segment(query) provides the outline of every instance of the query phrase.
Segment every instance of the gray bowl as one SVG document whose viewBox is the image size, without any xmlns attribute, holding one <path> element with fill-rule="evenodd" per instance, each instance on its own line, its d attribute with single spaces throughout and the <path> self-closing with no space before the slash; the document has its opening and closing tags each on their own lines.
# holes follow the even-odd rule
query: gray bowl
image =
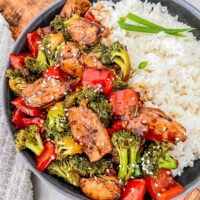
<svg viewBox="0 0 200 200">
<path fill-rule="evenodd" d="M 69 184 L 55 177 L 49 175 L 45 172 L 39 172 L 35 167 L 35 163 L 34 156 L 30 152 L 26 150 L 20 153 L 33 173 L 43 181 L 47 183 L 48 185 L 64 195 L 74 200 L 79 200 L 77 199 L 85 200 L 89 199 L 85 196 L 84 196 L 80 189 L 76 188 Z M 191 26 L 196 28 L 194 35 L 200 40 L 200 12 L 192 6 L 183 0 L 150 0 L 148 1 L 156 3 L 160 2 L 162 5 L 167 6 L 169 10 L 172 15 L 178 15 L 180 21 L 184 22 Z M 30 24 L 26 28 L 17 40 L 14 47 L 11 51 L 17 54 L 26 50 L 27 48 L 26 41 L 26 37 L 27 33 L 35 30 L 36 28 L 48 25 L 55 15 L 59 13 L 65 2 L 66 1 L 58 1 L 52 5 L 39 14 L 36 18 L 34 18 Z M 186 168 L 181 176 L 176 178 L 185 188 L 185 192 L 181 195 L 179 197 L 187 193 L 196 187 L 200 184 L 200 160 L 196 160 L 193 168 Z M 7 126 L 9 134 L 13 137 L 13 133 L 15 132 L 15 129 L 11 122 L 10 109 L 10 102 L 13 97 L 9 89 L 8 85 L 8 81 L 5 76 L 6 70 L 9 66 L 9 60 L 5 67 L 2 80 L 2 86 L 3 112 Z M 146 198 L 149 199 L 149 197 Z"/>
</svg>

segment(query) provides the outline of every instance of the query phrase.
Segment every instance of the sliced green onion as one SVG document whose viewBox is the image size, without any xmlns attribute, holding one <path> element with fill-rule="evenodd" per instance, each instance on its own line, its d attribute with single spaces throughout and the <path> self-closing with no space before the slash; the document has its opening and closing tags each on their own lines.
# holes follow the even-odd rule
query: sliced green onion
<svg viewBox="0 0 200 200">
<path fill-rule="evenodd" d="M 165 28 L 149 21 L 142 18 L 134 14 L 130 13 L 127 13 L 129 14 L 125 17 L 121 17 L 118 22 L 121 28 L 126 30 L 138 32 L 153 33 L 166 32 L 164 33 L 170 34 L 175 36 L 184 37 L 185 35 L 181 33 L 184 32 L 190 31 L 195 29 L 194 28 L 190 28 L 174 29 Z M 138 23 L 142 25 L 144 26 L 142 26 L 134 25 L 126 23 L 125 24 L 126 19 L 129 19 Z"/>
<path fill-rule="evenodd" d="M 142 24 L 149 27 L 161 28 L 163 27 L 159 26 L 158 25 L 153 23 L 138 16 L 132 13 L 128 13 L 128 15 L 124 18 L 127 18 L 140 24 Z"/>
<path fill-rule="evenodd" d="M 147 67 L 148 63 L 147 61 L 144 61 L 140 63 L 138 67 L 140 69 L 145 69 Z"/>
</svg>

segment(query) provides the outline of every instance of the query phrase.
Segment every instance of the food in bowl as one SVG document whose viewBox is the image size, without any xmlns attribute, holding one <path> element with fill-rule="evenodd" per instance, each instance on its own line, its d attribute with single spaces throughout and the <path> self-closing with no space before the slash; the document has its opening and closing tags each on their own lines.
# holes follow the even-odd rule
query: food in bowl
<svg viewBox="0 0 200 200">
<path fill-rule="evenodd" d="M 143 199 L 147 189 L 153 199 L 169 199 L 183 192 L 184 188 L 174 180 L 171 170 L 180 168 L 180 159 L 174 159 L 171 150 L 185 144 L 186 138 L 186 130 L 181 124 L 175 121 L 176 116 L 164 109 L 167 114 L 157 108 L 163 108 L 164 99 L 160 99 L 160 106 L 151 95 L 151 91 L 157 98 L 155 90 L 157 85 L 165 92 L 168 85 L 159 84 L 164 77 L 153 68 L 154 60 L 161 64 L 177 56 L 173 54 L 167 54 L 169 50 L 160 48 L 150 47 L 147 42 L 154 41 L 164 42 L 174 40 L 176 53 L 176 41 L 182 42 L 189 39 L 194 40 L 190 34 L 183 33 L 191 29 L 179 23 L 179 28 L 163 28 L 163 26 L 169 27 L 169 24 L 151 23 L 139 11 L 143 9 L 147 12 L 163 12 L 166 18 L 166 12 L 161 6 L 135 1 L 123 1 L 115 5 L 107 2 L 97 3 L 92 8 L 89 1 L 78 1 L 68 0 L 60 15 L 56 16 L 48 27 L 43 27 L 27 35 L 27 42 L 31 53 L 10 54 L 11 67 L 7 72 L 10 88 L 17 97 L 13 99 L 12 104 L 14 105 L 12 123 L 19 129 L 16 135 L 16 146 L 18 150 L 29 149 L 36 155 L 36 165 L 39 171 L 47 170 L 51 174 L 59 177 L 71 184 L 80 188 L 90 199 L 125 199 L 135 197 Z M 134 19 L 143 23 L 143 27 L 135 27 L 125 16 L 131 12 Z M 120 7 L 127 3 L 129 6 L 125 13 L 120 13 Z M 155 80 L 155 75 L 159 80 L 153 86 L 151 82 Z M 149 33 L 135 33 L 139 30 L 144 30 Z M 127 26 L 132 29 L 128 31 L 124 30 Z M 170 21 L 175 19 L 167 15 Z M 171 79 L 169 70 L 167 76 Z M 159 67 L 162 73 L 164 68 Z M 145 38 L 149 39 L 144 44 Z M 148 49 L 142 49 L 143 45 Z M 143 56 L 142 60 L 138 53 Z M 159 91 L 161 97 L 164 95 Z M 134 41 L 137 45 L 130 42 Z"/>
</svg>

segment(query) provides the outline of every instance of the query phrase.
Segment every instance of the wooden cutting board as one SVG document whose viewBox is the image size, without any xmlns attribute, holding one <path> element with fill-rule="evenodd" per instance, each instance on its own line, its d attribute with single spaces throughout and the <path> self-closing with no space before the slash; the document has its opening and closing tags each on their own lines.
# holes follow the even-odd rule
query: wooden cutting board
<svg viewBox="0 0 200 200">
<path fill-rule="evenodd" d="M 31 20 L 34 17 L 41 11 L 55 1 L 53 0 L 0 0 L 0 11 L 8 22 L 14 38 L 16 39 L 25 27 Z M 200 200 L 200 188 L 197 188 L 197 189 L 193 191 L 184 197 L 179 200 Z"/>
</svg>

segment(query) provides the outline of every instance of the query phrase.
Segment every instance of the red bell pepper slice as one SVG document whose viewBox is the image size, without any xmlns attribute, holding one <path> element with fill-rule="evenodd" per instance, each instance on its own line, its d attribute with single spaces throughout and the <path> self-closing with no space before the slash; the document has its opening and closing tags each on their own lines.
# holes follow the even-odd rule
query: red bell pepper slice
<svg viewBox="0 0 200 200">
<path fill-rule="evenodd" d="M 40 108 L 35 108 L 27 106 L 22 97 L 18 97 L 14 99 L 11 103 L 17 107 L 15 108 L 17 108 L 26 114 L 33 117 L 39 116 L 42 112 L 42 109 Z"/>
<path fill-rule="evenodd" d="M 82 81 L 82 85 L 85 86 L 90 86 L 96 89 L 99 88 L 103 87 L 103 84 L 105 84 L 105 82 L 109 76 L 109 71 L 107 70 L 101 70 L 94 68 L 86 68 L 83 73 Z"/>
<path fill-rule="evenodd" d="M 88 68 L 84 70 L 82 80 L 82 85 L 85 86 L 89 86 L 94 88 L 95 89 L 102 89 L 105 95 L 108 95 L 111 91 L 113 87 L 113 82 L 115 78 L 116 77 L 114 73 L 110 73 L 109 70 L 103 69 L 104 70 L 100 70 L 95 68 Z"/>
<path fill-rule="evenodd" d="M 54 143 L 50 142 L 52 141 L 47 141 L 42 145 L 44 145 L 44 149 L 41 155 L 40 156 L 36 156 L 36 166 L 39 171 L 43 171 L 50 163 L 52 161 L 55 159 L 56 159 L 57 156 L 55 152 L 55 147 Z"/>
<path fill-rule="evenodd" d="M 16 108 L 15 107 L 12 118 L 12 123 L 15 125 L 19 128 L 24 128 L 24 123 L 22 122 L 22 118 L 26 117 L 25 116 L 25 115 L 20 109 Z"/>
<path fill-rule="evenodd" d="M 113 108 L 113 111 L 116 116 L 121 116 L 123 115 L 128 111 L 139 104 L 139 98 L 137 92 L 131 89 L 126 89 L 124 90 L 114 91 L 110 93 L 109 97 L 109 101 Z"/>
<path fill-rule="evenodd" d="M 41 38 L 36 31 L 34 32 L 28 33 L 27 36 L 27 43 L 30 50 L 34 57 L 37 57 L 38 51 L 38 46 L 42 39 Z"/>
<path fill-rule="evenodd" d="M 44 124 L 45 120 L 39 117 L 29 118 L 24 117 L 24 118 L 21 119 L 21 120 L 25 127 L 29 127 L 28 126 L 36 124 L 39 128 L 42 128 Z"/>
<path fill-rule="evenodd" d="M 61 70 L 60 67 L 58 67 L 54 65 L 50 67 L 50 68 L 43 72 L 43 76 L 46 77 L 51 77 L 55 79 L 59 79 L 63 81 L 67 81 L 69 79 L 69 75 Z"/>
<path fill-rule="evenodd" d="M 146 177 L 148 192 L 150 193 L 151 197 L 155 199 L 156 200 L 169 200 L 175 197 L 180 194 L 184 191 L 184 189 L 179 183 L 175 181 L 170 170 L 164 169 L 160 169 L 157 173 L 157 178 L 152 178 L 154 177 L 148 176 Z"/>
<path fill-rule="evenodd" d="M 115 122 L 114 123 L 111 128 L 108 128 L 107 131 L 110 136 L 115 132 L 119 131 L 123 129 L 122 122 L 121 120 Z"/>
<path fill-rule="evenodd" d="M 126 185 L 124 192 L 120 200 L 143 200 L 147 189 L 147 185 L 145 179 L 132 179 L 131 181 L 130 179 Z"/>
<path fill-rule="evenodd" d="M 84 18 L 88 20 L 89 21 L 96 22 L 96 20 L 93 14 L 91 13 L 93 12 L 88 12 L 85 16 Z"/>
<path fill-rule="evenodd" d="M 109 74 L 109 75 L 105 83 L 104 88 L 104 93 L 105 95 L 109 95 L 113 88 L 113 81 L 115 80 L 116 76 L 114 73 L 113 73 Z"/>
<path fill-rule="evenodd" d="M 24 53 L 26 52 L 22 53 L 18 55 L 17 55 L 13 53 L 10 54 L 10 63 L 12 68 L 15 69 L 22 69 L 24 65 L 25 59 L 27 57 L 32 57 L 32 54 L 28 53 Z"/>
<path fill-rule="evenodd" d="M 60 78 L 62 71 L 63 70 L 59 69 L 61 68 L 54 65 L 52 66 L 48 69 L 43 72 L 43 76 L 46 77 L 51 77 L 56 79 L 60 79 Z"/>
</svg>

